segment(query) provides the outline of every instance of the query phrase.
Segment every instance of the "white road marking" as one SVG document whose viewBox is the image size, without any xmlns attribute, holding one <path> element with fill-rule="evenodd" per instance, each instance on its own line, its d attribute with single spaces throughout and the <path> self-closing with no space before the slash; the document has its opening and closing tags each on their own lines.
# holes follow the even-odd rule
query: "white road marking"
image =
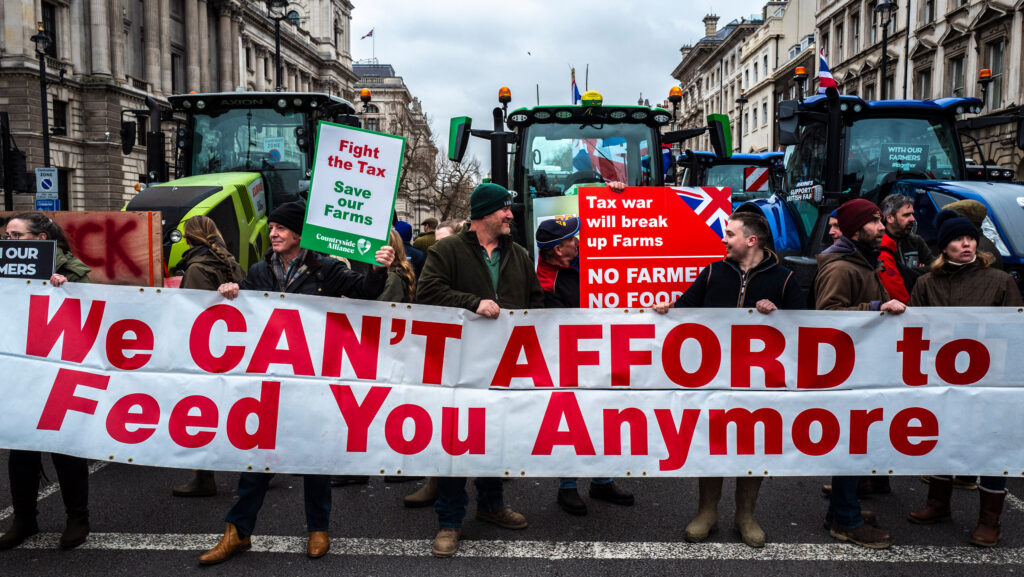
<svg viewBox="0 0 1024 577">
<path fill-rule="evenodd" d="M 59 483 L 55 480 L 40 490 L 38 494 L 37 500 L 41 500 L 46 498 L 59 491 Z M 95 461 L 89 465 L 88 475 L 91 475 L 109 464 L 103 461 Z M 0 510 L 0 522 L 4 521 L 13 514 L 13 507 L 10 506 Z"/>
<path fill-rule="evenodd" d="M 1020 512 L 1024 512 L 1024 501 L 1007 491 L 1005 500 L 1008 505 L 1012 508 Z"/>
<path fill-rule="evenodd" d="M 462 540 L 457 557 L 570 560 L 655 560 L 804 561 L 896 563 L 1024 565 L 1024 548 L 999 548 L 986 549 L 964 546 L 894 546 L 886 550 L 870 550 L 847 544 L 800 544 L 770 543 L 762 549 L 754 549 L 742 544 L 663 542 L 585 542 Z M 215 545 L 222 535 L 216 534 L 157 534 L 93 533 L 78 550 L 119 551 L 179 551 L 201 553 Z M 336 538 L 331 540 L 331 555 L 406 557 L 427 557 L 431 555 L 431 540 Z M 255 535 L 250 553 L 284 553 L 305 554 L 306 537 Z M 58 533 L 44 533 L 29 539 L 19 547 L 27 549 L 57 549 Z"/>
</svg>

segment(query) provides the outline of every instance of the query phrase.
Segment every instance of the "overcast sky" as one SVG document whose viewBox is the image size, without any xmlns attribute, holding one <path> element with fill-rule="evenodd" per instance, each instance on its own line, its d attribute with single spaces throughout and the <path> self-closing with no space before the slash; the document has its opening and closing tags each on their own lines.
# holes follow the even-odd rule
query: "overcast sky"
<svg viewBox="0 0 1024 577">
<path fill-rule="evenodd" d="M 601 92 L 607 104 L 635 104 L 641 94 L 654 105 L 664 101 L 674 81 L 670 73 L 680 60 L 679 47 L 694 42 L 704 35 L 703 15 L 713 11 L 720 16 L 719 27 L 736 18 L 762 13 L 763 0 L 688 1 L 564 0 L 519 0 L 499 3 L 490 0 L 353 0 L 351 53 L 355 61 L 375 57 L 381 62 L 392 65 L 431 119 L 439 147 L 446 151 L 449 118 L 464 115 L 473 117 L 474 127 L 491 128 L 491 109 L 497 105 L 497 91 L 507 85 L 513 94 L 510 108 L 536 105 L 538 84 L 541 104 L 570 104 L 570 65 L 575 66 L 580 93 L 584 91 L 586 68 L 589 63 L 589 88 Z M 473 138 L 468 154 L 476 154 L 486 168 L 490 166 L 485 141 Z M 359 39 L 373 28 L 374 38 Z"/>
</svg>

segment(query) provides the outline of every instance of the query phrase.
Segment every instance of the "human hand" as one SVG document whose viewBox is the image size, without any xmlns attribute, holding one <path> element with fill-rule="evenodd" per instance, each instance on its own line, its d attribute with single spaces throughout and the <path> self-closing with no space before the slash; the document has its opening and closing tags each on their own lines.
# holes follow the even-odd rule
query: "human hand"
<svg viewBox="0 0 1024 577">
<path fill-rule="evenodd" d="M 614 192 L 619 193 L 623 192 L 626 187 L 625 183 L 618 181 L 608 181 L 607 186 Z"/>
<path fill-rule="evenodd" d="M 495 301 L 487 299 L 482 299 L 479 304 L 476 311 L 477 314 L 488 318 L 498 318 L 501 309 Z"/>
<path fill-rule="evenodd" d="M 375 252 L 375 259 L 378 264 L 375 268 L 387 268 L 394 262 L 395 256 L 395 250 L 390 246 L 385 245 Z"/>
<path fill-rule="evenodd" d="M 893 299 L 881 305 L 880 310 L 884 312 L 889 312 L 893 314 L 900 314 L 904 312 L 907 308 L 905 304 L 895 299 Z"/>
<path fill-rule="evenodd" d="M 669 309 L 673 307 L 673 303 L 669 301 L 663 301 L 655 304 L 652 308 L 655 312 L 662 314 L 666 314 L 669 310 Z"/>
<path fill-rule="evenodd" d="M 230 300 L 234 299 L 238 296 L 239 292 L 239 285 L 236 283 L 225 283 L 218 287 L 218 292 L 224 297 Z"/>
<path fill-rule="evenodd" d="M 67 278 L 63 275 L 55 273 L 50 277 L 49 281 L 52 286 L 57 287 L 62 285 L 67 282 Z"/>
<path fill-rule="evenodd" d="M 757 302 L 755 306 L 758 312 L 766 314 L 778 309 L 777 308 L 774 303 L 768 299 L 762 299 Z"/>
</svg>

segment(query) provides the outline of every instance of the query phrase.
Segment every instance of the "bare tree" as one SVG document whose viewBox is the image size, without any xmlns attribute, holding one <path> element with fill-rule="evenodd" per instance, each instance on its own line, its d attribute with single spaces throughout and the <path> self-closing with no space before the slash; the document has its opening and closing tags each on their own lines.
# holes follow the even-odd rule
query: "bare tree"
<svg viewBox="0 0 1024 577">
<path fill-rule="evenodd" d="M 444 152 L 438 152 L 436 161 L 437 175 L 435 183 L 435 196 L 432 203 L 436 209 L 440 220 L 459 219 L 468 218 L 470 211 L 469 199 L 472 191 L 481 180 L 481 168 L 480 161 L 475 156 L 465 157 L 461 163 L 452 162 Z"/>
</svg>

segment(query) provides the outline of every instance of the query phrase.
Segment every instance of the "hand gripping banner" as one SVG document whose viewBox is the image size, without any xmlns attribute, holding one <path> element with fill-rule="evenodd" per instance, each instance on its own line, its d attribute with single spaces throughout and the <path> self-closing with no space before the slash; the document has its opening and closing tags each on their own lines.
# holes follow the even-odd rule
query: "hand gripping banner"
<svg viewBox="0 0 1024 577">
<path fill-rule="evenodd" d="M 68 284 L 55 289 L 41 282 L 2 280 L 0 294 L 6 309 L 0 324 L 4 377 L 0 384 L 0 447 L 65 453 L 101 460 L 182 468 L 299 473 L 488 476 L 704 476 L 951 473 L 1019 476 L 1024 474 L 1024 422 L 1018 415 L 1024 400 L 1024 342 L 1020 337 L 1024 312 L 1015 308 L 912 309 L 903 315 L 777 311 L 767 315 L 744 309 L 675 310 L 663 316 L 646 309 L 506 311 L 495 321 L 458 309 L 248 292 L 231 302 L 213 292 Z"/>
</svg>

